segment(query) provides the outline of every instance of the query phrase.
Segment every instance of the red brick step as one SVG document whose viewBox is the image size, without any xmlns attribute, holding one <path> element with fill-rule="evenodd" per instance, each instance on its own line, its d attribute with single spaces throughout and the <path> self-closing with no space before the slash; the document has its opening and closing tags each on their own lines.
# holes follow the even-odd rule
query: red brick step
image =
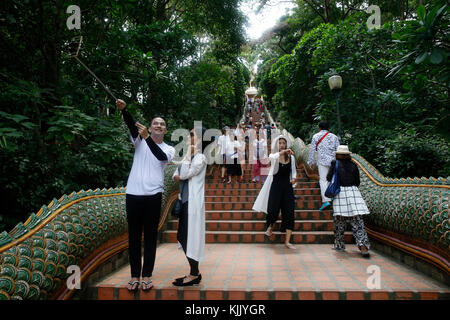
<svg viewBox="0 0 450 320">
<path fill-rule="evenodd" d="M 252 189 L 225 189 L 213 189 L 205 190 L 205 196 L 257 196 L 261 190 L 256 188 Z M 294 188 L 294 195 L 320 195 L 320 188 Z"/>
<path fill-rule="evenodd" d="M 206 230 L 209 231 L 266 231 L 266 222 L 264 221 L 233 220 L 206 220 Z M 299 231 L 333 231 L 333 221 L 327 220 L 296 220 L 294 226 L 294 230 Z M 178 220 L 169 220 L 167 226 L 168 230 L 177 230 L 178 226 Z M 281 223 L 276 223 L 274 229 L 275 231 L 279 229 Z"/>
<path fill-rule="evenodd" d="M 225 202 L 245 202 L 254 203 L 256 199 L 257 195 L 258 194 L 253 194 L 255 195 L 243 196 L 205 196 L 205 202 L 214 202 L 218 203 Z M 295 201 L 321 201 L 321 196 L 319 195 L 297 195 L 300 197 Z"/>
<path fill-rule="evenodd" d="M 235 180 L 232 180 L 233 182 L 229 184 L 225 183 L 206 183 L 205 186 L 205 190 L 211 190 L 219 189 L 217 190 L 226 189 L 235 189 L 239 190 L 252 189 L 261 189 L 263 185 L 261 182 L 253 183 L 246 182 L 240 183 L 235 182 Z M 318 182 L 314 181 L 300 181 L 298 182 L 297 183 L 296 188 L 316 188 L 319 186 Z"/>
<path fill-rule="evenodd" d="M 253 206 L 254 202 L 205 202 L 205 210 L 251 210 Z M 322 203 L 321 200 L 309 200 L 297 199 L 295 202 L 295 209 L 311 209 L 309 210 L 319 209 Z"/>
<path fill-rule="evenodd" d="M 270 239 L 265 236 L 263 232 L 251 231 L 205 231 L 205 237 L 206 243 L 264 243 L 268 242 L 277 243 L 283 243 L 284 241 L 285 233 L 275 231 Z M 323 244 L 330 244 L 334 243 L 334 234 L 330 231 L 294 231 L 292 234 L 291 242 L 295 244 L 304 244 L 308 243 Z M 168 230 L 163 233 L 163 242 L 176 243 L 177 241 L 177 230 Z M 353 237 L 351 232 L 346 232 L 345 237 L 346 242 L 351 243 Z"/>
<path fill-rule="evenodd" d="M 221 210 L 209 210 L 205 212 L 205 216 L 206 220 L 266 220 L 266 214 L 261 212 L 257 212 L 250 210 L 231 210 L 227 211 Z M 294 218 L 297 220 L 333 220 L 333 214 L 331 210 L 326 210 L 322 211 L 316 210 L 294 210 Z"/>
</svg>

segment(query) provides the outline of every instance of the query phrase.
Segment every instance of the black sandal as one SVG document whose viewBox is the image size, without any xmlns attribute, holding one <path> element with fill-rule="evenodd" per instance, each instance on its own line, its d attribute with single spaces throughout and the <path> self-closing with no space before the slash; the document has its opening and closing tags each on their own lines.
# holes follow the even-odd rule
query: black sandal
<svg viewBox="0 0 450 320">
<path fill-rule="evenodd" d="M 180 283 L 181 282 L 182 284 L 183 280 L 188 276 L 182 276 L 184 277 L 177 278 L 171 283 L 175 285 L 176 283 Z"/>
<path fill-rule="evenodd" d="M 199 274 L 196 278 L 192 280 L 187 282 L 183 282 L 183 280 L 179 282 L 174 282 L 173 284 L 176 286 L 190 286 L 197 285 L 201 282 L 202 278 L 201 274 Z"/>
</svg>

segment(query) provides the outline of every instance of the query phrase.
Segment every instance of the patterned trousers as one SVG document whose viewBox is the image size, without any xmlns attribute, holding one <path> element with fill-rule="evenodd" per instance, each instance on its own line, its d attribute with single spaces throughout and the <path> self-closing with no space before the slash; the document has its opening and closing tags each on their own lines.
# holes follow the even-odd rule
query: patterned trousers
<svg viewBox="0 0 450 320">
<path fill-rule="evenodd" d="M 346 227 L 347 223 L 350 223 L 352 229 L 353 235 L 356 241 L 357 246 L 359 247 L 364 245 L 370 251 L 370 243 L 367 234 L 365 230 L 364 223 L 363 219 L 361 215 L 357 215 L 352 217 L 334 216 L 334 233 L 335 237 L 334 248 L 343 250 L 345 247 L 344 234 Z"/>
</svg>

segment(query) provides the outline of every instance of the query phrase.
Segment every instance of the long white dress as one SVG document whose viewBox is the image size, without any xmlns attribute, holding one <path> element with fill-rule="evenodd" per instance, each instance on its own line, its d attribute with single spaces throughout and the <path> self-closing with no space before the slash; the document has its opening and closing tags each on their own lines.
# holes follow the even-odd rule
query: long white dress
<svg viewBox="0 0 450 320">
<path fill-rule="evenodd" d="M 175 170 L 174 175 L 179 175 L 181 180 L 189 180 L 188 187 L 189 192 L 188 203 L 188 231 L 186 251 L 186 256 L 192 259 L 200 262 L 204 259 L 205 241 L 205 198 L 204 194 L 205 190 L 205 177 L 207 165 L 206 158 L 203 154 L 198 152 L 191 161 L 183 160 L 180 170 Z"/>
</svg>

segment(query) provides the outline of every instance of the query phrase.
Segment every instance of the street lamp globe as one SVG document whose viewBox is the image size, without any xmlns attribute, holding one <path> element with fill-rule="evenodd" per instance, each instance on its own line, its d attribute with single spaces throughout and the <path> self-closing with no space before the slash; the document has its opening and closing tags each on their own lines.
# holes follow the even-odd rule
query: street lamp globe
<svg viewBox="0 0 450 320">
<path fill-rule="evenodd" d="M 342 85 L 342 80 L 341 76 L 340 76 L 336 74 L 336 75 L 331 76 L 328 80 L 328 83 L 331 90 L 337 89 L 341 89 Z"/>
</svg>

